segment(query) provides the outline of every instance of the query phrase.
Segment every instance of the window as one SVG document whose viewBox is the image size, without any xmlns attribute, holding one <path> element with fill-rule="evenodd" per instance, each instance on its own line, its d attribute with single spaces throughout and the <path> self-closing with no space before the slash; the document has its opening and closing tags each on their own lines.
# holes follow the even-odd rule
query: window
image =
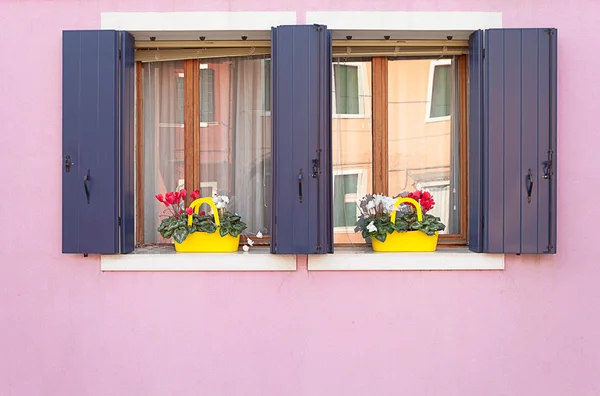
<svg viewBox="0 0 600 396">
<path fill-rule="evenodd" d="M 268 237 L 270 220 L 270 118 L 256 110 L 262 108 L 270 88 L 270 80 L 264 80 L 265 60 L 263 56 L 251 57 L 237 57 L 146 63 L 141 67 L 143 104 L 143 168 L 137 172 L 143 181 L 143 196 L 138 195 L 138 205 L 144 209 L 138 212 L 138 219 L 142 218 L 143 232 L 138 226 L 138 243 L 171 243 L 162 239 L 156 231 L 164 208 L 154 198 L 155 194 L 185 188 L 189 191 L 199 189 L 202 196 L 211 196 L 216 193 L 230 196 L 230 210 L 244 214 L 249 232 L 255 233 L 260 231 Z"/>
<path fill-rule="evenodd" d="M 365 110 L 365 102 L 368 98 L 368 94 L 370 87 L 366 74 L 365 64 L 362 62 L 338 62 L 333 65 L 332 101 L 334 118 L 360 118 L 364 116 Z"/>
<path fill-rule="evenodd" d="M 454 66 L 457 62 L 450 59 L 435 61 L 424 59 L 400 59 L 388 61 L 388 87 L 387 91 L 388 101 L 388 140 L 388 193 L 394 195 L 432 185 L 429 181 L 443 181 L 448 188 L 433 190 L 435 203 L 433 214 L 445 220 L 446 230 L 442 233 L 456 235 L 460 235 L 460 196 L 466 194 L 466 185 L 461 183 L 460 120 L 458 116 L 458 97 L 452 94 L 455 84 L 459 78 Z M 426 87 L 431 86 L 431 70 L 435 70 L 434 74 L 438 73 L 437 86 L 433 77 L 434 99 L 438 92 L 443 92 L 445 97 L 431 101 Z M 429 106 L 440 114 L 447 114 L 443 117 L 437 117 L 435 124 L 422 119 L 423 111 L 430 111 Z M 441 107 L 447 109 L 447 113 L 439 113 Z"/>
<path fill-rule="evenodd" d="M 210 123 L 214 122 L 215 92 L 214 70 L 206 64 L 200 64 L 200 117 L 201 127 L 206 127 Z"/>
<path fill-rule="evenodd" d="M 154 193 L 183 186 L 208 194 L 217 191 L 231 195 L 235 207 L 243 208 L 253 231 L 267 224 L 270 213 L 286 213 L 282 205 L 270 208 L 271 156 L 278 166 L 286 162 L 289 149 L 302 154 L 300 171 L 315 161 L 314 154 L 324 153 L 323 162 L 328 168 L 331 163 L 338 178 L 334 186 L 333 174 L 324 173 L 325 184 L 335 190 L 338 228 L 351 224 L 350 200 L 363 189 L 394 196 L 398 190 L 420 188 L 436 192 L 436 212 L 449 223 L 448 234 L 440 238 L 441 243 L 465 244 L 466 240 L 467 177 L 466 154 L 469 158 L 469 249 L 477 253 L 556 254 L 556 111 L 557 29 L 486 29 L 486 58 L 483 62 L 483 30 L 474 31 L 467 40 L 413 42 L 393 41 L 350 45 L 343 40 L 332 47 L 338 78 L 329 94 L 330 82 L 320 78 L 312 87 L 319 94 L 287 95 L 318 71 L 330 68 L 329 48 L 322 45 L 330 34 L 306 35 L 313 25 L 278 27 L 287 32 L 277 44 L 281 48 L 295 47 L 277 66 L 277 106 L 279 122 L 298 134 L 297 142 L 289 138 L 289 129 L 277 131 L 277 155 L 271 155 L 269 117 L 265 115 L 266 84 L 260 77 L 270 53 L 269 44 L 251 48 L 153 49 L 158 43 L 139 43 L 126 31 L 63 31 L 63 150 L 65 157 L 63 179 L 63 253 L 127 253 L 133 251 L 135 234 L 140 242 L 156 242 L 156 213 L 163 209 L 154 200 Z M 331 252 L 331 214 L 329 208 L 334 191 L 309 188 L 311 199 L 318 198 L 317 210 L 297 210 L 289 223 L 307 232 L 300 244 L 293 234 L 278 234 L 277 246 L 289 244 L 275 253 Z M 277 172 L 276 199 L 295 198 L 296 172 Z M 290 45 L 307 37 L 313 44 L 308 58 L 303 46 Z M 333 135 L 324 134 L 330 113 L 334 113 Z M 93 185 L 82 198 L 81 178 Z M 295 74 L 289 74 L 289 61 L 299 60 Z M 315 221 L 325 202 L 325 221 Z M 469 94 L 467 99 L 467 46 L 469 63 Z M 297 125 L 297 111 L 309 124 Z M 91 222 L 102 224 L 100 228 L 85 227 Z M 71 158 L 80 158 L 73 170 Z M 316 140 L 323 150 L 311 146 Z M 533 195 L 527 191 L 536 182 Z M 331 143 L 334 159 L 328 156 Z M 130 66 L 137 61 L 135 74 Z"/>
<path fill-rule="evenodd" d="M 430 62 L 430 68 L 427 98 L 426 117 L 426 121 L 444 121 L 450 118 L 451 112 L 451 89 L 452 73 L 451 62 L 448 58 L 443 60 L 433 61 Z"/>
<path fill-rule="evenodd" d="M 365 171 L 359 170 L 344 170 L 334 172 L 333 186 L 334 216 L 334 226 L 336 232 L 353 232 L 357 218 L 359 214 L 358 208 L 356 203 L 358 199 L 366 193 L 365 188 L 363 175 Z"/>
<path fill-rule="evenodd" d="M 271 91 L 270 87 L 271 83 L 271 60 L 266 58 L 263 62 L 262 74 L 263 96 L 263 111 L 265 115 L 270 116 L 271 108 Z"/>
<path fill-rule="evenodd" d="M 465 119 L 460 117 L 466 110 L 466 56 L 457 56 L 447 59 L 373 57 L 351 62 L 352 70 L 363 70 L 368 74 L 367 84 L 372 87 L 373 95 L 364 95 L 364 112 L 363 116 L 346 119 L 333 118 L 334 214 L 335 244 L 360 244 L 366 242 L 353 232 L 357 214 L 357 202 L 367 193 L 381 193 L 391 196 L 420 189 L 428 190 L 433 194 L 436 204 L 431 213 L 441 218 L 446 226 L 439 243 L 464 243 L 466 239 L 466 177 L 466 136 Z M 355 76 L 345 60 L 334 59 L 335 89 L 334 96 L 337 101 L 341 93 L 356 93 Z M 348 109 L 335 103 L 338 111 Z M 349 174 L 345 169 L 362 169 Z M 423 113 L 433 116 L 424 118 Z"/>
<path fill-rule="evenodd" d="M 354 233 L 354 224 L 356 220 L 357 212 L 356 200 L 372 190 L 372 169 L 373 157 L 372 146 L 373 132 L 372 128 L 373 122 L 371 111 L 372 103 L 370 95 L 372 65 L 370 61 L 354 62 L 349 63 L 335 59 L 333 70 L 342 70 L 346 65 L 356 70 L 363 70 L 360 74 L 364 74 L 363 87 L 362 114 L 352 117 L 336 116 L 334 111 L 332 123 L 332 157 L 334 180 L 334 201 L 333 205 L 334 217 L 334 242 L 339 244 L 350 243 L 365 243 L 359 234 Z M 344 86 L 346 82 L 351 86 L 355 86 L 355 81 L 337 79 L 337 90 L 349 91 Z M 356 181 L 351 183 L 347 181 L 352 179 Z M 335 94 L 331 97 L 334 101 Z"/>
</svg>

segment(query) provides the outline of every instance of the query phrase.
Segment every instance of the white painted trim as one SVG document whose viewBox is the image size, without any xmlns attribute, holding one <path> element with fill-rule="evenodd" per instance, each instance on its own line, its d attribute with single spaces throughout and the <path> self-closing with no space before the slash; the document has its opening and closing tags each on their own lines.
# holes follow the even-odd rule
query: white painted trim
<svg viewBox="0 0 600 396">
<path fill-rule="evenodd" d="M 271 27 L 282 25 L 296 25 L 296 12 L 291 11 L 277 12 L 226 12 L 101 12 L 101 29 L 108 29 L 123 30 L 131 32 L 140 31 L 214 31 L 218 30 L 245 31 L 265 30 L 270 31 Z"/>
<path fill-rule="evenodd" d="M 437 66 L 448 65 L 452 65 L 451 59 L 443 59 L 439 60 L 434 60 L 430 62 L 429 74 L 428 81 L 428 87 L 426 103 L 425 123 L 433 122 L 446 121 L 451 119 L 450 115 L 447 116 L 433 117 L 430 116 L 431 112 L 431 107 L 433 92 L 433 82 L 435 73 L 435 69 Z"/>
<path fill-rule="evenodd" d="M 365 175 L 368 169 L 353 168 L 355 169 L 333 169 L 332 198 L 334 204 L 335 202 L 335 176 L 351 175 L 356 174 L 358 175 L 357 186 L 357 191 L 356 195 L 358 200 L 366 195 L 366 186 L 367 178 Z M 334 233 L 353 233 L 355 226 L 343 226 L 335 227 L 334 225 Z M 357 218 L 360 214 L 360 212 L 357 204 L 356 211 Z"/>
<path fill-rule="evenodd" d="M 183 253 L 167 252 L 115 255 L 101 255 L 101 271 L 107 271 L 228 271 L 296 271 L 296 255 L 276 255 L 270 254 L 268 249 L 262 248 L 253 248 L 247 253 L 242 251 L 234 253 Z"/>
<path fill-rule="evenodd" d="M 370 91 L 368 91 L 368 77 L 366 71 L 366 66 L 364 62 L 338 62 L 334 61 L 332 64 L 332 69 L 331 71 L 333 79 L 332 84 L 332 118 L 349 119 L 349 118 L 360 119 L 367 118 L 365 115 L 365 101 L 367 97 L 371 101 Z M 357 67 L 358 90 L 359 112 L 358 114 L 337 114 L 336 101 L 335 76 L 334 67 L 335 65 L 346 66 L 352 66 Z"/>
<path fill-rule="evenodd" d="M 308 271 L 367 271 L 426 270 L 501 270 L 505 268 L 503 254 L 489 254 L 473 253 L 463 249 L 457 250 L 438 250 L 434 252 L 412 253 L 382 253 L 374 252 L 369 248 L 363 249 L 336 249 L 335 254 L 323 255 L 309 255 L 308 260 Z"/>
<path fill-rule="evenodd" d="M 433 31 L 458 30 L 472 30 L 502 27 L 502 12 L 436 12 L 386 11 L 308 11 L 306 15 L 306 24 L 326 24 L 328 29 L 366 30 L 429 30 Z"/>
</svg>

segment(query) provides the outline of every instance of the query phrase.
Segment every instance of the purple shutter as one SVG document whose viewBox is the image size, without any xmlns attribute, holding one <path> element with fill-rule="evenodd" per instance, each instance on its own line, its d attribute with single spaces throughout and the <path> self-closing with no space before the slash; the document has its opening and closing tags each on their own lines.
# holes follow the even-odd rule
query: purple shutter
<svg viewBox="0 0 600 396">
<path fill-rule="evenodd" d="M 272 130 L 273 208 L 271 244 L 271 252 L 282 254 L 321 254 L 333 252 L 332 184 L 331 140 L 331 34 L 324 25 L 297 26 L 282 26 L 272 29 Z"/>
<path fill-rule="evenodd" d="M 62 206 L 63 253 L 116 253 L 129 252 L 133 250 L 133 112 L 133 39 L 129 34 L 112 31 L 63 31 L 63 109 Z"/>
<path fill-rule="evenodd" d="M 485 32 L 485 48 L 483 68 L 483 122 L 480 147 L 475 131 L 479 126 L 476 114 L 480 109 L 475 96 L 478 90 L 472 86 L 479 83 L 477 72 L 479 61 L 471 64 L 471 119 L 470 148 L 471 172 L 476 167 L 477 161 L 482 160 L 482 170 L 481 179 L 470 180 L 473 189 L 481 181 L 480 198 L 482 211 L 478 218 L 478 195 L 471 198 L 470 225 L 481 228 L 471 229 L 469 234 L 482 234 L 481 245 L 475 240 L 472 250 L 493 253 L 537 254 L 542 253 L 556 253 L 556 134 L 556 29 L 491 29 Z M 477 32 L 472 38 L 472 50 L 480 36 Z M 476 57 L 476 53 L 471 53 L 470 58 Z M 481 146 L 481 155 L 476 154 Z"/>
</svg>

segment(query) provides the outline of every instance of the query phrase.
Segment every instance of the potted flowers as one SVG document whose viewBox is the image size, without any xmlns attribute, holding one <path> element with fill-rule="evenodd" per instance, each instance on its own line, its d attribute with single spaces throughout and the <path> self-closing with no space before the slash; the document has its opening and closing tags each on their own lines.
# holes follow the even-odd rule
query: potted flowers
<svg viewBox="0 0 600 396">
<path fill-rule="evenodd" d="M 389 197 L 379 194 L 365 196 L 359 203 L 360 215 L 356 224 L 355 232 L 361 232 L 362 238 L 371 238 L 373 250 L 377 251 L 400 252 L 433 251 L 437 248 L 438 232 L 445 229 L 445 225 L 441 223 L 439 218 L 426 213 L 435 205 L 433 197 L 429 192 L 419 190 L 408 194 L 403 194 L 395 198 Z"/>
<path fill-rule="evenodd" d="M 210 198 L 199 198 L 200 193 L 198 189 L 189 195 L 194 201 L 184 210 L 184 203 L 187 193 L 183 189 L 178 192 L 169 192 L 164 195 L 158 194 L 155 198 L 169 209 L 169 216 L 163 219 L 157 230 L 165 239 L 173 238 L 176 251 L 181 252 L 233 252 L 238 250 L 241 233 L 247 228 L 246 224 L 242 221 L 240 216 L 225 210 L 230 199 L 226 196 L 217 196 Z M 212 213 L 198 212 L 201 204 L 207 204 L 212 208 Z"/>
</svg>

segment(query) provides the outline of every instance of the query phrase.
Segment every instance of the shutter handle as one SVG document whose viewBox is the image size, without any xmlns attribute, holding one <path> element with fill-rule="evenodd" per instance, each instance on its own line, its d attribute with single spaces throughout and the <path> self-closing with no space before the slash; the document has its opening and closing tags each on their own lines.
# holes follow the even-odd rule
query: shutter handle
<svg viewBox="0 0 600 396">
<path fill-rule="evenodd" d="M 87 202 L 89 205 L 90 201 L 90 193 L 89 189 L 88 182 L 90 179 L 90 171 L 88 168 L 87 174 L 84 178 L 84 186 Z"/>
<path fill-rule="evenodd" d="M 527 195 L 528 203 L 531 203 L 531 196 L 533 188 L 534 181 L 533 178 L 532 171 L 530 168 L 526 177 L 527 187 Z"/>
<path fill-rule="evenodd" d="M 303 175 L 302 173 L 303 171 L 301 167 L 297 176 L 298 182 L 298 186 L 299 202 L 302 203 L 302 185 Z"/>
</svg>

